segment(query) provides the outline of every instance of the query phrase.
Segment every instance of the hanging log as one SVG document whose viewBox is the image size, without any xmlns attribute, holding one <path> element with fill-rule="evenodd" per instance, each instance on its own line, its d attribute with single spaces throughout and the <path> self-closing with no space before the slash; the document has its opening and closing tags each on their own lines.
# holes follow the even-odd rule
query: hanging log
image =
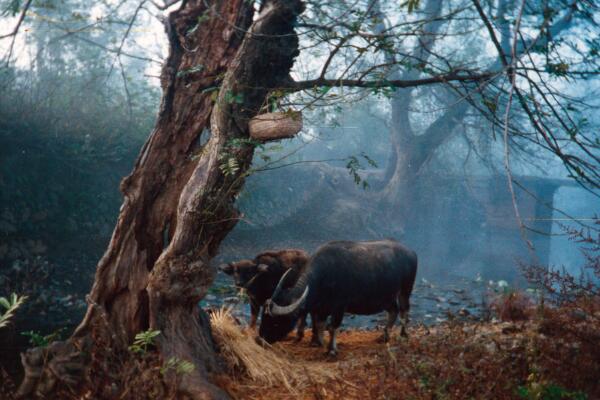
<svg viewBox="0 0 600 400">
<path fill-rule="evenodd" d="M 261 141 L 270 141 L 294 137 L 298 133 L 300 132 L 303 126 L 302 120 L 302 116 L 300 112 L 274 112 L 257 115 L 249 121 L 249 131 L 251 138 Z"/>
</svg>

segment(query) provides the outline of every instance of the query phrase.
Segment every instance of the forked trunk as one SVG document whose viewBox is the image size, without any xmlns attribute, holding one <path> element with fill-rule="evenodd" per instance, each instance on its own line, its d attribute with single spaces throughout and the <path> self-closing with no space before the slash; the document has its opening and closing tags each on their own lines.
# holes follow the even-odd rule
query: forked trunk
<svg viewBox="0 0 600 400">
<path fill-rule="evenodd" d="M 196 368 L 193 372 L 184 376 L 178 391 L 193 398 L 225 397 L 224 393 L 206 381 L 206 374 L 218 366 L 210 335 L 210 328 L 197 305 L 213 281 L 214 271 L 209 262 L 216 252 L 221 241 L 237 222 L 234 198 L 240 190 L 252 159 L 254 145 L 248 138 L 248 120 L 258 113 L 270 88 L 282 86 L 288 78 L 299 45 L 293 29 L 297 15 L 303 10 L 300 1 L 273 0 L 264 2 L 254 22 L 252 3 L 245 0 L 190 0 L 170 14 L 166 24 L 170 45 L 170 53 L 162 73 L 163 98 L 155 128 L 143 148 L 133 171 L 121 184 L 124 200 L 109 246 L 99 263 L 85 318 L 61 351 L 56 345 L 51 349 L 31 351 L 23 357 L 26 375 L 20 393 L 25 396 L 37 391 L 44 395 L 56 389 L 56 383 L 66 383 L 77 374 L 59 365 L 64 353 L 76 354 L 75 349 L 85 346 L 89 353 L 121 351 L 131 343 L 136 333 L 149 329 L 160 330 L 158 349 L 163 360 L 175 357 L 193 362 Z M 48 368 L 65 372 L 51 384 L 43 382 Z M 98 329 L 111 348 L 100 348 L 91 338 L 98 338 Z M 68 362 L 86 362 L 74 355 Z"/>
</svg>

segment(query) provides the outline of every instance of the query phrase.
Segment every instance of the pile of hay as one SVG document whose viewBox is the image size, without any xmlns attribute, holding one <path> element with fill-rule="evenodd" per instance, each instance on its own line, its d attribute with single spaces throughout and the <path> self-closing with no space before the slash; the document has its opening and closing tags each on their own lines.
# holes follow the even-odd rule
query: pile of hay
<svg viewBox="0 0 600 400">
<path fill-rule="evenodd" d="M 253 381 L 270 386 L 275 386 L 282 384 L 292 393 L 310 383 L 321 383 L 337 377 L 337 372 L 332 364 L 326 363 L 309 362 L 304 360 L 293 360 L 279 349 L 266 345 L 264 347 L 256 343 L 254 336 L 243 331 L 233 318 L 229 310 L 223 308 L 211 314 L 211 323 L 215 340 L 222 354 L 232 369 L 240 371 Z"/>
</svg>

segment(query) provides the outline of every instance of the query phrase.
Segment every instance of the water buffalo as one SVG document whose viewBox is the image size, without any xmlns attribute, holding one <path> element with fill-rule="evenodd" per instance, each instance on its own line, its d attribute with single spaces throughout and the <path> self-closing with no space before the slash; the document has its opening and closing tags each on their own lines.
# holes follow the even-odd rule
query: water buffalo
<svg viewBox="0 0 600 400">
<path fill-rule="evenodd" d="M 261 308 L 267 299 L 271 297 L 281 277 L 289 270 L 289 279 L 295 279 L 308 260 L 309 256 L 305 251 L 297 249 L 285 249 L 279 250 L 267 251 L 259 254 L 252 260 L 247 259 L 220 265 L 219 269 L 229 275 L 233 276 L 236 286 L 245 289 L 250 300 L 251 312 L 251 317 L 250 326 L 255 327 L 257 318 Z"/>
<path fill-rule="evenodd" d="M 384 342 L 389 340 L 390 331 L 400 313 L 402 324 L 401 334 L 405 337 L 409 300 L 415 279 L 417 268 L 417 257 L 415 253 L 394 240 L 381 240 L 364 242 L 342 241 L 329 242 L 319 248 L 296 279 L 285 274 L 280 281 L 271 299 L 267 301 L 259 329 L 259 335 L 269 343 L 281 340 L 292 330 L 296 321 L 310 313 L 318 336 L 317 341 L 322 345 L 326 319 L 330 316 L 328 353 L 333 356 L 337 353 L 336 332 L 342 321 L 345 312 L 354 314 L 369 315 L 384 311 L 388 311 L 388 319 L 383 336 Z"/>
</svg>

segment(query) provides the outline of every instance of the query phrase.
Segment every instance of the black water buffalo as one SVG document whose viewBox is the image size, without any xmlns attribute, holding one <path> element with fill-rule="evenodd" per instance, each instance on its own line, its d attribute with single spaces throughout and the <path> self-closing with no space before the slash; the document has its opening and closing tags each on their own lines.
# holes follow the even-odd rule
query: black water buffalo
<svg viewBox="0 0 600 400">
<path fill-rule="evenodd" d="M 290 270 L 289 279 L 295 279 L 308 260 L 309 256 L 305 251 L 297 249 L 284 249 L 268 251 L 259 254 L 252 260 L 246 259 L 221 265 L 219 269 L 229 275 L 233 276 L 236 286 L 245 289 L 250 300 L 251 312 L 251 317 L 250 326 L 254 327 L 261 308 L 267 299 L 271 297 L 280 279 L 286 271 Z"/>
<path fill-rule="evenodd" d="M 267 301 L 259 329 L 259 335 L 265 340 L 270 343 L 283 339 L 293 328 L 297 320 L 310 312 L 318 337 L 318 342 L 322 345 L 326 318 L 331 317 L 329 328 L 330 340 L 328 348 L 329 354 L 333 355 L 337 354 L 336 333 L 345 313 L 368 315 L 384 311 L 388 311 L 388 318 L 383 337 L 385 341 L 389 340 L 389 332 L 400 313 L 402 321 L 402 336 L 406 335 L 405 327 L 409 308 L 409 300 L 415 279 L 417 268 L 417 257 L 415 253 L 394 240 L 381 240 L 364 242 L 342 241 L 330 242 L 320 247 L 297 278 L 284 275 L 280 281 L 271 299 Z"/>
</svg>

